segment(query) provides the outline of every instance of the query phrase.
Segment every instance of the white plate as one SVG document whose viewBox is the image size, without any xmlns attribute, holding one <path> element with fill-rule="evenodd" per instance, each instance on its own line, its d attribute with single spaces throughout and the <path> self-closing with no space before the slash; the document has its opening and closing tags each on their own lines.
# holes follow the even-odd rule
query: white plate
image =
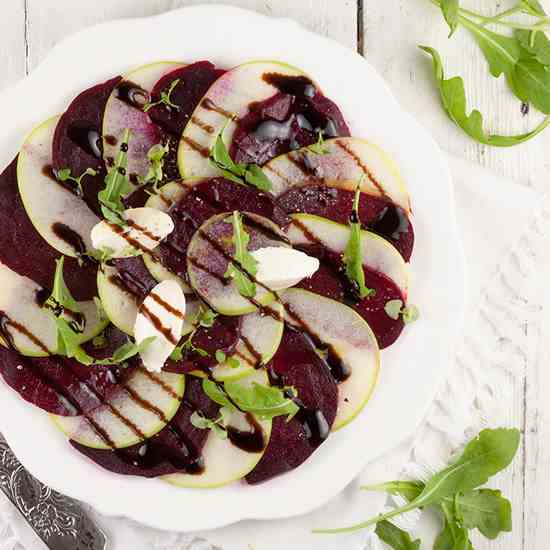
<svg viewBox="0 0 550 550">
<path fill-rule="evenodd" d="M 86 87 L 136 66 L 159 60 L 210 60 L 225 68 L 256 58 L 279 59 L 301 67 L 319 83 L 326 94 L 340 105 L 354 135 L 368 139 L 384 147 L 397 161 L 410 189 L 415 217 L 416 244 L 412 267 L 411 300 L 420 306 L 421 320 L 407 329 L 397 344 L 383 353 L 381 375 L 375 394 L 361 415 L 347 427 L 336 433 L 304 464 L 292 472 L 258 486 L 235 484 L 216 490 L 182 490 L 158 481 L 120 476 L 104 471 L 71 449 L 65 438 L 50 423 L 46 415 L 22 400 L 4 384 L 0 384 L 0 428 L 24 465 L 38 478 L 58 491 L 89 503 L 106 515 L 124 515 L 157 528 L 186 531 L 218 527 L 245 518 L 278 518 L 304 513 L 319 506 L 343 489 L 370 461 L 392 449 L 415 430 L 432 400 L 438 385 L 447 371 L 452 340 L 462 317 L 464 297 L 463 257 L 455 223 L 449 169 L 438 147 L 424 130 L 400 108 L 384 81 L 362 57 L 333 41 L 310 33 L 293 21 L 272 19 L 236 8 L 209 5 L 187 8 L 152 18 L 118 21 L 94 27 L 70 38 L 54 48 L 42 65 L 30 76 L 0 96 L 1 137 L 0 160 L 5 166 L 17 151 L 25 134 L 36 124 L 65 108 L 69 100 Z"/>
</svg>

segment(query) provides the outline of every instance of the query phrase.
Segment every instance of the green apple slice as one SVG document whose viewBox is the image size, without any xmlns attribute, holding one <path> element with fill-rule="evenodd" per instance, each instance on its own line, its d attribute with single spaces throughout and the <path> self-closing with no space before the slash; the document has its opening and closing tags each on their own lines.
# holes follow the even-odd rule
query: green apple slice
<svg viewBox="0 0 550 550">
<path fill-rule="evenodd" d="M 181 403 L 185 386 L 185 376 L 169 373 L 156 373 L 152 375 L 141 369 L 136 369 L 120 389 L 104 404 L 100 406 L 89 414 L 91 422 L 84 416 L 69 417 L 50 415 L 55 425 L 71 439 L 88 447 L 99 449 L 110 449 L 111 445 L 94 428 L 92 422 L 98 426 L 107 434 L 111 444 L 116 448 L 124 448 L 135 444 L 158 433 L 175 415 Z"/>
<path fill-rule="evenodd" d="M 143 108 L 150 99 L 150 95 L 156 83 L 165 75 L 177 69 L 184 67 L 184 64 L 173 62 L 161 62 L 143 66 L 136 69 L 124 76 L 122 82 L 117 85 L 111 94 L 106 105 L 103 121 L 103 156 L 108 167 L 116 157 L 122 136 L 126 128 L 132 132 L 128 146 L 128 175 L 145 177 L 149 168 L 147 153 L 153 146 L 161 142 L 161 133 Z M 120 90 L 129 89 L 133 90 L 132 97 L 136 98 L 136 105 L 132 105 L 120 99 Z"/>
<path fill-rule="evenodd" d="M 22 354 L 28 356 L 45 356 L 55 353 L 57 348 L 57 329 L 51 314 L 46 309 L 42 308 L 37 298 L 42 288 L 29 278 L 21 276 L 4 265 L 0 263 L 0 304 L 2 331 L 1 344 L 6 345 L 6 336 L 10 339 L 14 347 Z M 109 322 L 101 317 L 93 300 L 78 303 L 86 322 L 85 330 L 81 338 L 82 343 L 92 338 L 101 332 Z"/>
<path fill-rule="evenodd" d="M 319 216 L 304 214 L 294 214 L 290 216 L 292 220 L 287 232 L 288 237 L 293 246 L 319 243 L 331 251 L 339 254 L 343 254 L 351 236 L 349 227 Z M 406 299 L 409 283 L 409 268 L 396 248 L 388 241 L 379 235 L 363 230 L 361 234 L 362 254 L 363 265 L 369 269 L 384 275 L 395 283 Z"/>
<path fill-rule="evenodd" d="M 99 296 L 106 315 L 113 324 L 122 331 L 131 336 L 133 336 L 134 327 L 138 310 L 138 303 L 134 295 L 117 284 L 118 271 L 115 267 L 104 265 L 98 272 L 97 283 Z M 182 332 L 183 335 L 187 334 L 193 330 L 194 326 L 193 324 L 198 314 L 200 304 L 198 300 L 187 299 L 185 320 Z"/>
<path fill-rule="evenodd" d="M 229 439 L 221 439 L 211 431 L 203 448 L 202 455 L 204 462 L 204 470 L 200 475 L 178 474 L 165 475 L 162 479 L 169 483 L 180 487 L 197 488 L 213 488 L 222 486 L 243 478 L 254 468 L 261 458 L 265 450 L 258 453 L 246 452 L 233 445 Z M 249 430 L 250 426 L 241 412 L 234 412 L 229 423 L 230 426 L 240 430 Z M 248 377 L 243 379 L 243 383 L 257 382 L 263 384 L 269 384 L 267 375 L 264 370 L 256 372 Z M 271 433 L 271 421 L 263 421 L 256 419 L 264 434 L 265 443 L 266 447 Z"/>
<path fill-rule="evenodd" d="M 379 349 L 375 336 L 366 322 L 351 308 L 341 303 L 302 289 L 292 288 L 281 293 L 281 299 L 285 309 L 285 319 L 287 323 L 300 329 L 305 326 L 315 339 L 330 347 L 351 375 L 338 385 L 339 393 L 337 415 L 332 429 L 336 430 L 351 422 L 364 407 L 368 401 L 374 389 L 378 376 L 380 361 Z"/>
<path fill-rule="evenodd" d="M 239 359 L 240 367 L 233 367 L 226 364 L 221 364 L 214 368 L 213 375 L 218 380 L 223 381 L 239 379 L 250 374 L 259 367 L 268 363 L 275 354 L 281 342 L 284 326 L 282 319 L 283 309 L 282 304 L 275 302 L 269 308 L 274 314 L 273 316 L 257 311 L 243 316 L 241 322 L 241 336 L 231 357 Z M 277 319 L 278 315 L 281 320 Z"/>
<path fill-rule="evenodd" d="M 55 130 L 59 117 L 54 117 L 34 129 L 25 141 L 19 155 L 17 170 L 18 187 L 26 212 L 38 233 L 54 248 L 63 254 L 74 257 L 83 252 L 82 247 L 89 251 L 93 249 L 90 236 L 91 229 L 100 221 L 81 198 L 74 194 L 56 180 L 51 168 L 52 161 L 51 156 L 52 143 Z M 74 238 L 67 238 L 68 234 L 74 234 Z"/>
<path fill-rule="evenodd" d="M 187 252 L 188 270 L 189 280 L 196 293 L 216 311 L 225 315 L 241 315 L 255 311 L 258 304 L 265 305 L 272 303 L 275 299 L 275 295 L 259 284 L 256 285 L 256 295 L 252 298 L 245 298 L 239 291 L 234 281 L 225 278 L 225 272 L 229 263 L 228 258 L 233 256 L 233 227 L 231 223 L 231 214 L 223 213 L 210 218 L 196 231 L 191 240 Z M 247 214 L 248 218 L 254 221 L 254 226 L 247 225 L 246 219 L 243 219 L 243 227 L 250 237 L 248 250 L 253 251 L 266 247 L 288 246 L 285 237 L 277 225 L 266 218 L 253 214 Z M 223 255 L 216 247 L 224 248 Z M 281 234 L 280 239 L 274 237 Z M 217 243 L 214 247 L 213 242 Z"/>
<path fill-rule="evenodd" d="M 272 193 L 277 196 L 281 194 L 290 187 L 303 185 L 309 183 L 322 183 L 326 185 L 354 191 L 359 182 L 362 192 L 376 196 L 386 197 L 410 214 L 410 200 L 406 185 L 395 162 L 379 147 L 365 140 L 351 137 L 325 140 L 326 154 L 317 154 L 305 148 L 274 158 L 262 167 L 272 183 Z"/>
<path fill-rule="evenodd" d="M 182 178 L 199 177 L 210 177 L 220 175 L 219 171 L 209 160 L 209 153 L 219 133 L 223 130 L 223 139 L 229 149 L 233 135 L 237 125 L 234 121 L 245 117 L 249 112 L 251 103 L 264 101 L 277 94 L 278 89 L 264 80 L 263 76 L 272 73 L 288 76 L 306 76 L 300 69 L 275 61 L 254 61 L 240 65 L 221 76 L 210 88 L 194 112 L 183 133 L 178 152 L 178 164 Z"/>
</svg>

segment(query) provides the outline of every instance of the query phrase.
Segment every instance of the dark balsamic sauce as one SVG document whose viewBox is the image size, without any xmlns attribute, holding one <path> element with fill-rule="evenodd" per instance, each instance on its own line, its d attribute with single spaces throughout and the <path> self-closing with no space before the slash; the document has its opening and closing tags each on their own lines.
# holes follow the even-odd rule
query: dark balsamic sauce
<svg viewBox="0 0 550 550">
<path fill-rule="evenodd" d="M 315 85 L 310 79 L 304 76 L 291 76 L 278 73 L 265 73 L 262 77 L 263 80 L 274 87 L 282 93 L 299 97 L 314 97 L 317 91 Z"/>
<path fill-rule="evenodd" d="M 84 255 L 86 252 L 86 246 L 83 239 L 78 233 L 68 226 L 60 222 L 55 222 L 52 226 L 52 230 L 55 235 L 66 243 L 73 248 L 78 255 Z"/>
<path fill-rule="evenodd" d="M 0 311 L 0 334 L 8 347 L 15 351 L 19 351 L 15 345 L 13 337 L 11 333 L 7 328 L 10 327 L 17 332 L 23 335 L 35 345 L 49 356 L 51 352 L 45 344 L 25 326 L 9 317 L 5 312 Z"/>
<path fill-rule="evenodd" d="M 246 413 L 245 418 L 251 429 L 250 431 L 239 430 L 233 427 L 228 427 L 227 429 L 228 439 L 233 445 L 242 450 L 249 453 L 260 453 L 265 447 L 266 443 L 262 427 L 250 413 Z"/>
<path fill-rule="evenodd" d="M 106 143 L 111 146 L 113 146 L 113 147 L 117 145 L 118 141 L 116 137 L 112 135 L 106 135 L 104 138 Z"/>
<path fill-rule="evenodd" d="M 122 81 L 116 88 L 117 98 L 121 101 L 134 108 L 141 110 L 150 100 L 150 94 L 138 85 L 128 81 Z"/>
<path fill-rule="evenodd" d="M 68 138 L 81 149 L 90 155 L 98 159 L 102 159 L 102 142 L 100 133 L 97 128 L 72 125 L 68 129 Z"/>
</svg>

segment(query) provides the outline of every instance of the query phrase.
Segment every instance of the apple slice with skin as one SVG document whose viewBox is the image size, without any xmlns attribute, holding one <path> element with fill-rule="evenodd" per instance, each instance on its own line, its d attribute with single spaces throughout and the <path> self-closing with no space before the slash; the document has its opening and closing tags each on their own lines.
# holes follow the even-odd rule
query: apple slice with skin
<svg viewBox="0 0 550 550">
<path fill-rule="evenodd" d="M 106 314 L 110 321 L 119 329 L 132 337 L 138 310 L 138 300 L 130 291 L 124 288 L 123 284 L 117 284 L 119 280 L 117 268 L 105 265 L 98 272 L 97 283 L 99 296 Z M 198 300 L 187 300 L 185 320 L 182 331 L 182 335 L 188 334 L 193 328 L 193 322 L 198 312 L 200 304 Z"/>
<path fill-rule="evenodd" d="M 265 305 L 275 301 L 275 295 L 259 284 L 256 285 L 256 295 L 251 299 L 242 296 L 233 280 L 229 281 L 225 276 L 230 260 L 233 256 L 233 227 L 230 213 L 222 213 L 208 219 L 195 233 L 190 242 L 187 253 L 188 272 L 190 282 L 195 291 L 214 309 L 223 315 L 241 315 L 255 311 L 258 304 Z M 243 227 L 250 237 L 248 248 L 250 252 L 266 247 L 272 246 L 276 247 L 287 246 L 286 238 L 277 225 L 266 218 L 253 214 L 243 213 Z"/>
<path fill-rule="evenodd" d="M 285 312 L 285 320 L 288 324 L 306 332 L 319 345 L 328 347 L 327 361 L 337 381 L 339 393 L 337 414 L 332 429 L 337 430 L 352 421 L 367 403 L 374 389 L 378 376 L 380 361 L 379 348 L 374 334 L 362 317 L 351 308 L 339 302 L 302 289 L 292 288 L 280 293 Z"/>
<path fill-rule="evenodd" d="M 365 140 L 351 137 L 341 137 L 325 141 L 326 154 L 317 154 L 305 148 L 274 158 L 262 167 L 272 183 L 272 193 L 277 197 L 293 186 L 299 186 L 310 183 L 323 184 L 353 191 L 359 183 L 362 191 L 368 194 L 389 199 L 410 214 L 410 200 L 406 185 L 394 161 L 379 147 Z"/>
<path fill-rule="evenodd" d="M 83 200 L 57 181 L 51 167 L 51 153 L 53 137 L 59 117 L 54 117 L 33 130 L 23 144 L 18 161 L 17 174 L 19 190 L 27 215 L 40 235 L 54 248 L 63 254 L 74 257 L 88 250 L 93 250 L 90 237 L 91 229 L 100 221 Z"/>
<path fill-rule="evenodd" d="M 287 231 L 287 235 L 293 246 L 320 244 L 336 254 L 343 254 L 350 237 L 350 231 L 349 227 L 318 216 L 305 214 L 294 214 L 290 216 L 292 221 Z M 389 242 L 376 234 L 363 230 L 361 234 L 362 254 L 363 265 L 368 269 L 386 276 L 399 288 L 405 301 L 408 293 L 409 277 L 409 268 L 396 248 Z"/>
<path fill-rule="evenodd" d="M 175 415 L 180 405 L 185 386 L 185 376 L 169 373 L 148 374 L 143 368 L 136 368 L 122 386 L 101 405 L 85 416 L 61 416 L 51 415 L 54 424 L 71 439 L 88 447 L 99 449 L 124 448 L 135 444 L 159 432 Z M 100 427 L 107 437 L 101 435 L 93 424 Z"/>
<path fill-rule="evenodd" d="M 2 328 L 0 335 L 0 342 L 7 347 L 7 339 L 11 341 L 11 346 L 25 356 L 45 356 L 55 353 L 57 348 L 57 329 L 51 314 L 45 309 L 41 307 L 40 299 L 44 289 L 28 278 L 19 275 L 0 263 L 0 287 L 2 291 L 0 295 L 0 324 Z M 96 306 L 92 300 L 78 303 L 86 322 L 85 330 L 81 337 L 80 343 L 85 342 L 97 335 L 107 326 L 109 320 L 101 319 Z"/>
<path fill-rule="evenodd" d="M 251 104 L 269 99 L 280 91 L 262 78 L 266 74 L 273 73 L 291 77 L 306 76 L 300 69 L 275 61 L 253 61 L 239 66 L 227 72 L 215 81 L 195 110 L 183 133 L 178 152 L 178 164 L 182 178 L 199 177 L 211 177 L 220 175 L 219 171 L 209 160 L 209 153 L 219 133 L 223 130 L 223 139 L 229 150 L 236 127 L 235 120 L 243 118 L 249 113 Z"/>
<path fill-rule="evenodd" d="M 204 462 L 204 471 L 199 475 L 179 474 L 172 474 L 161 478 L 166 482 L 180 487 L 197 488 L 212 488 L 219 487 L 243 478 L 252 470 L 262 457 L 270 437 L 272 421 L 260 420 L 256 418 L 255 420 L 262 429 L 264 441 L 264 449 L 260 452 L 247 452 L 234 445 L 229 439 L 220 439 L 212 430 L 202 450 L 202 455 Z M 232 412 L 229 426 L 238 430 L 250 431 L 251 427 L 244 414 L 240 412 Z M 266 370 L 260 370 L 242 379 L 242 383 L 251 384 L 255 382 L 262 384 L 269 384 Z"/>
<path fill-rule="evenodd" d="M 128 149 L 128 173 L 132 180 L 137 176 L 145 177 L 149 168 L 147 153 L 153 146 L 162 142 L 165 136 L 159 127 L 151 119 L 148 113 L 144 112 L 143 108 L 150 99 L 150 95 L 155 85 L 162 77 L 175 70 L 184 67 L 183 63 L 167 62 L 161 62 L 140 67 L 125 75 L 122 80 L 115 88 L 108 99 L 103 120 L 103 157 L 108 167 L 116 157 L 120 141 L 125 130 L 129 129 L 131 133 Z"/>
<path fill-rule="evenodd" d="M 283 309 L 280 303 L 275 302 L 270 308 L 276 315 L 263 314 L 259 312 L 253 312 L 242 317 L 241 324 L 241 336 L 231 357 L 239 360 L 240 366 L 232 367 L 227 364 L 221 364 L 214 368 L 213 375 L 217 380 L 223 381 L 239 379 L 250 374 L 259 367 L 268 363 L 277 351 L 283 334 L 284 324 L 277 316 L 282 317 Z"/>
</svg>

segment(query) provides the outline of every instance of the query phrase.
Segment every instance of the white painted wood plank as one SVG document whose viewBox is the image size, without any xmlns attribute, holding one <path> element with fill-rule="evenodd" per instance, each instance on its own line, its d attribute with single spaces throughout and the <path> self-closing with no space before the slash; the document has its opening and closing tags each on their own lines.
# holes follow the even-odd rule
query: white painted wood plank
<svg viewBox="0 0 550 550">
<path fill-rule="evenodd" d="M 2 3 L 2 16 L 0 19 L 0 35 L 2 38 L 2 46 L 0 49 L 0 90 L 14 83 L 25 75 L 25 7 L 24 0 L 13 0 Z"/>
<path fill-rule="evenodd" d="M 93 24 L 114 19 L 152 15 L 187 5 L 206 3 L 217 3 L 216 0 L 143 0 L 95 0 L 91 2 L 70 0 L 27 0 L 29 51 L 29 66 L 33 69 L 54 45 L 68 35 Z M 357 27 L 357 13 L 356 0 L 226 0 L 225 3 L 255 10 L 270 15 L 281 17 L 291 17 L 318 33 L 330 36 L 352 48 L 356 49 Z"/>
</svg>

